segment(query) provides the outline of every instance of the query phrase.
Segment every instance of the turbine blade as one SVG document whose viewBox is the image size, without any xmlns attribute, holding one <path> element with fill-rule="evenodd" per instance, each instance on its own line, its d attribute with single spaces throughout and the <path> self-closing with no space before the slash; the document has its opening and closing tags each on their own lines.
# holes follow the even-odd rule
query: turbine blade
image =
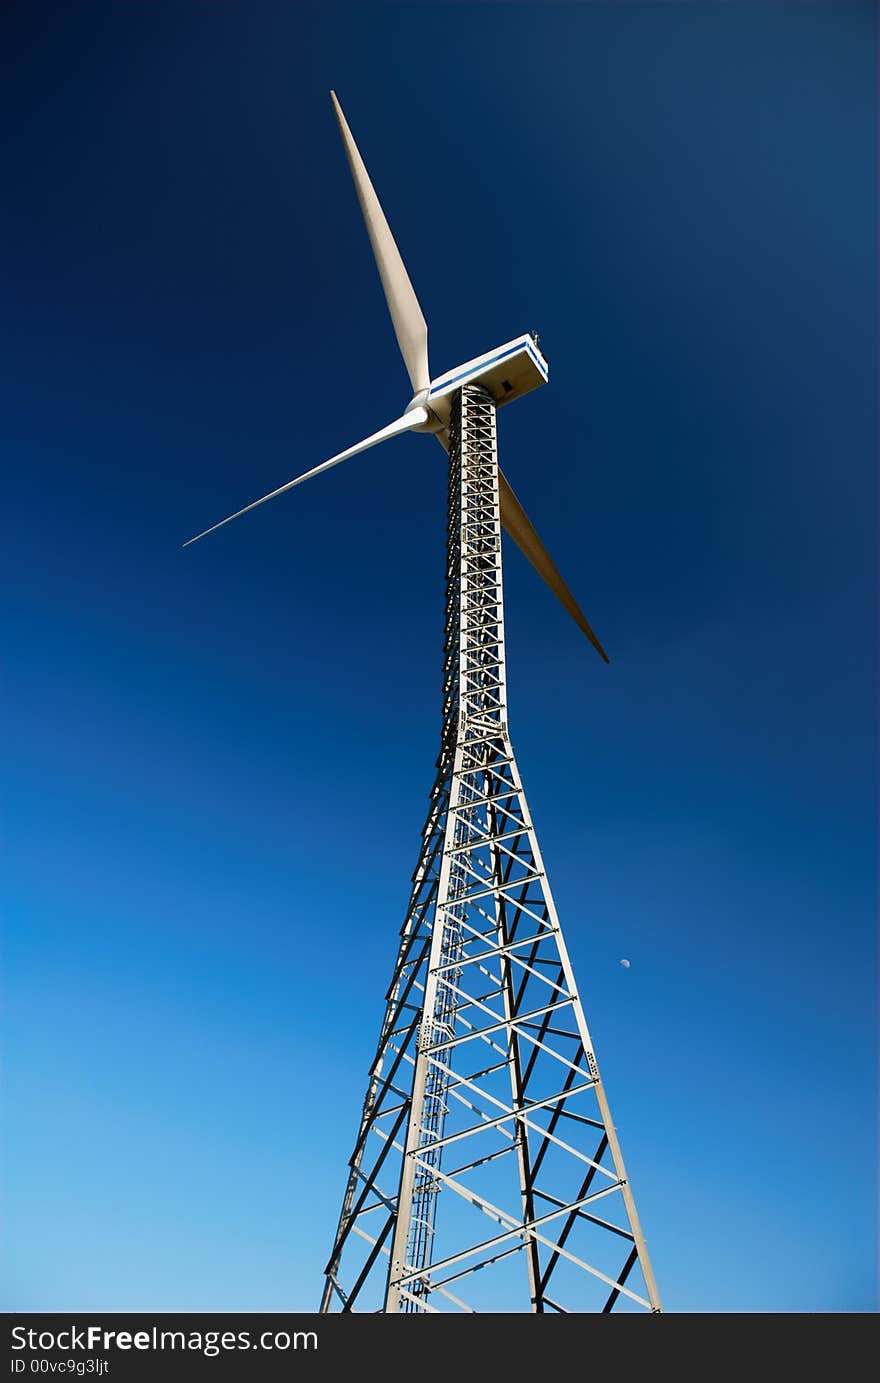
<svg viewBox="0 0 880 1383">
<path fill-rule="evenodd" d="M 366 169 L 335 93 L 330 92 L 346 154 L 400 349 L 415 393 L 428 388 L 430 382 L 427 348 L 427 326 L 411 283 Z"/>
<path fill-rule="evenodd" d="M 549 555 L 499 466 L 499 485 L 500 517 L 504 529 L 516 543 L 538 573 L 550 588 L 607 664 L 610 660 Z M 434 434 L 447 453 L 449 449 L 448 430 L 441 430 Z"/>
<path fill-rule="evenodd" d="M 401 417 L 357 444 L 347 449 L 236 512 L 184 543 L 183 547 L 188 546 L 244 514 L 347 459 L 397 435 L 417 428 L 428 420 L 428 411 L 420 406 L 408 411 Z"/>
<path fill-rule="evenodd" d="M 503 474 L 499 468 L 499 487 L 501 520 L 505 529 L 583 632 L 606 663 L 610 660 L 541 541 L 517 498 Z"/>
</svg>

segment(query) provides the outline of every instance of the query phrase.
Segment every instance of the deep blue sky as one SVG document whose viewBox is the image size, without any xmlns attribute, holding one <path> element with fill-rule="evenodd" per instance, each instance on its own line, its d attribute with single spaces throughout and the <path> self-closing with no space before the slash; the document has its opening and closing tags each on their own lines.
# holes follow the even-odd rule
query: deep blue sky
<svg viewBox="0 0 880 1383">
<path fill-rule="evenodd" d="M 4 628 L 3 909 L 6 1309 L 311 1309 L 316 1306 L 432 777 L 439 720 L 444 482 L 440 448 L 408 437 L 336 470 L 183 553 L 181 540 L 396 416 L 409 396 L 326 94 L 336 86 L 426 310 L 434 373 L 534 327 L 551 366 L 551 385 L 500 415 L 503 465 L 612 656 L 606 669 L 513 548 L 506 563 L 511 726 L 662 1291 L 670 1310 L 869 1310 L 874 1308 L 875 747 L 876 7 L 867 3 L 301 6 L 264 4 L 5 5 L 0 16 L 2 136 Z"/>
</svg>

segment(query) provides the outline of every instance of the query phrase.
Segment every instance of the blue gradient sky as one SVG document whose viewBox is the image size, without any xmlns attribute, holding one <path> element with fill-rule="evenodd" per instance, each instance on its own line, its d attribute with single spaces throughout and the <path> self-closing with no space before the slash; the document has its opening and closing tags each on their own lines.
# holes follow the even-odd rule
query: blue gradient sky
<svg viewBox="0 0 880 1383">
<path fill-rule="evenodd" d="M 327 98 L 337 87 L 428 316 L 434 373 L 526 330 L 539 329 L 552 383 L 500 416 L 504 467 L 612 656 L 605 668 L 513 548 L 506 564 L 511 726 L 663 1294 L 670 1310 L 867 1310 L 875 1308 L 875 707 L 876 7 L 863 3 L 300 6 L 296 4 L 4 5 L 2 420 L 6 694 L 3 788 L 6 1309 L 311 1309 L 316 1306 L 431 781 L 439 725 L 444 479 L 440 448 L 408 437 L 338 469 L 183 554 L 181 540 L 396 416 L 409 396 Z"/>
</svg>

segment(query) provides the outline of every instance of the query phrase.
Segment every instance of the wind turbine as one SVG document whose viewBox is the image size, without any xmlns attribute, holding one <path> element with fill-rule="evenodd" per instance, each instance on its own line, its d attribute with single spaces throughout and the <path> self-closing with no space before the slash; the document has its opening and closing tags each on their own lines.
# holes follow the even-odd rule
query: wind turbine
<svg viewBox="0 0 880 1383">
<path fill-rule="evenodd" d="M 414 394 L 399 418 L 188 540 L 184 547 L 335 465 L 405 432 L 434 434 L 448 453 L 447 580 L 441 748 L 417 867 L 368 1084 L 320 1310 L 417 1312 L 527 1309 L 536 1312 L 641 1308 L 659 1313 L 661 1304 L 608 1102 L 517 767 L 507 723 L 501 536 L 505 528 L 604 660 L 608 657 L 497 464 L 496 410 L 548 381 L 548 367 L 532 334 L 523 335 L 431 379 L 425 318 L 340 104 L 330 95 L 396 336 Z"/>
</svg>

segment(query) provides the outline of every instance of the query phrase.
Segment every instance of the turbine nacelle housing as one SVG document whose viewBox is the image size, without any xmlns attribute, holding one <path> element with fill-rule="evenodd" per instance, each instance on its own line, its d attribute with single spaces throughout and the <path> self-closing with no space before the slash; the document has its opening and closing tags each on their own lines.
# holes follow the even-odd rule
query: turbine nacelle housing
<svg viewBox="0 0 880 1383">
<path fill-rule="evenodd" d="M 526 334 L 452 369 L 431 382 L 426 395 L 423 391 L 415 397 L 440 419 L 443 427 L 448 426 L 452 397 L 464 384 L 478 384 L 487 390 L 499 407 L 546 383 L 548 379 L 548 366 L 531 335 Z"/>
<path fill-rule="evenodd" d="M 526 334 L 448 371 L 431 382 L 429 386 L 416 392 L 407 407 L 404 416 L 420 408 L 427 409 L 428 420 L 412 427 L 413 431 L 433 433 L 444 431 L 448 426 L 452 399 L 456 391 L 466 384 L 479 384 L 491 395 L 497 408 L 548 382 L 548 367 L 531 334 Z"/>
</svg>

